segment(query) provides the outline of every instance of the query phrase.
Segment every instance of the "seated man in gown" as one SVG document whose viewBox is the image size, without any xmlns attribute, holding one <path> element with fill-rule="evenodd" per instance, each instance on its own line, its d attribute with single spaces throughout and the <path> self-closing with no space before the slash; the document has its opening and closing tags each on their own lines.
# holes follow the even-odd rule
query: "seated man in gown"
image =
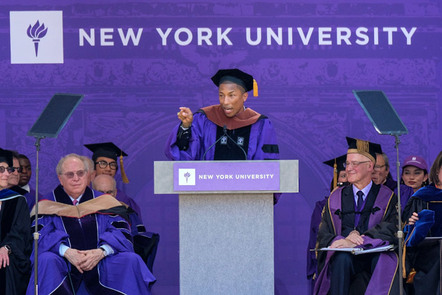
<svg viewBox="0 0 442 295">
<path fill-rule="evenodd" d="M 40 294 L 150 294 L 150 286 L 156 280 L 142 260 L 134 251 L 132 244 L 129 225 L 126 214 L 126 208 L 112 196 L 106 194 L 102 196 L 88 187 L 87 166 L 81 156 L 74 154 L 69 154 L 60 160 L 56 169 L 60 184 L 43 200 L 39 201 L 39 217 L 38 225 L 40 237 L 38 244 L 38 288 Z M 28 287 L 27 294 L 34 294 L 34 274 L 33 272 Z M 34 261 L 34 251 L 30 259 Z"/>
<path fill-rule="evenodd" d="M 337 189 L 332 192 L 324 208 L 317 238 L 318 249 L 325 247 L 334 248 L 370 248 L 398 243 L 395 234 L 397 230 L 397 213 L 396 209 L 397 199 L 393 192 L 386 186 L 374 183 L 371 178 L 376 160 L 376 151 L 380 149 L 379 145 L 357 139 L 347 138 L 349 148 L 347 152 L 346 167 L 348 185 Z M 365 294 L 392 294 L 400 289 L 397 286 L 397 255 L 393 252 L 388 252 L 354 255 L 350 252 L 332 251 L 320 251 L 318 257 L 318 266 L 319 276 L 316 282 L 314 294 Z"/>
</svg>

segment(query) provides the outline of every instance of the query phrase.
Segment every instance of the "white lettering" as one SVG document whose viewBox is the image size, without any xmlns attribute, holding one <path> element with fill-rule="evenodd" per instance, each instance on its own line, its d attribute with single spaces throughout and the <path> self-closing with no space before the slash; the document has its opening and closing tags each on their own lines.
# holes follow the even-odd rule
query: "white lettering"
<svg viewBox="0 0 442 295">
<path fill-rule="evenodd" d="M 361 39 L 359 39 L 355 40 L 356 44 L 361 45 L 367 45 L 369 41 L 369 37 L 367 35 L 368 29 L 364 27 L 358 27 L 360 28 L 356 29 L 356 36 Z"/>
<path fill-rule="evenodd" d="M 314 30 L 314 28 L 310 27 L 309 27 L 307 35 L 307 37 L 304 33 L 302 29 L 298 27 L 297 29 L 302 41 L 303 45 L 308 45 L 311 37 Z"/>
<path fill-rule="evenodd" d="M 350 45 L 352 44 L 349 39 L 351 36 L 351 31 L 349 28 L 343 27 L 339 27 L 336 29 L 337 37 L 337 44 L 340 45 L 342 44 L 342 40 L 343 41 L 347 44 L 345 45 Z"/>
<path fill-rule="evenodd" d="M 233 174 L 224 174 L 226 175 L 222 174 L 224 175 L 216 175 L 216 178 L 221 180 L 228 179 L 232 179 L 233 181 Z"/>
<path fill-rule="evenodd" d="M 250 32 L 250 27 L 246 28 L 246 39 L 248 44 L 254 46 L 259 45 L 261 42 L 262 36 L 262 32 L 260 27 L 256 28 L 257 32 L 256 35 L 256 39 L 254 40 L 251 39 Z"/>
<path fill-rule="evenodd" d="M 288 40 L 288 45 L 293 45 L 293 29 L 294 28 L 290 27 L 289 26 L 287 34 Z"/>
<path fill-rule="evenodd" d="M 374 40 L 373 44 L 374 42 L 374 45 L 379 45 L 379 31 L 378 27 L 374 27 L 373 30 Z"/>
<path fill-rule="evenodd" d="M 201 45 L 204 40 L 207 45 L 212 45 L 212 43 L 210 40 L 210 39 L 212 36 L 212 32 L 210 28 L 198 28 L 197 31 L 198 45 L 202 46 Z"/>
<path fill-rule="evenodd" d="M 180 28 L 175 32 L 174 36 L 175 42 L 179 45 L 184 46 L 188 45 L 192 42 L 193 36 L 192 32 L 187 28 Z M 180 39 L 181 32 L 182 34 L 183 32 L 186 36 L 187 34 L 187 39 L 183 40 Z"/>
<path fill-rule="evenodd" d="M 395 27 L 384 27 L 383 30 L 385 32 L 387 32 L 388 38 L 388 45 L 393 45 L 393 32 L 396 32 L 397 30 L 397 28 Z"/>
<path fill-rule="evenodd" d="M 318 30 L 318 41 L 319 45 L 332 45 L 332 41 L 326 39 L 331 39 L 331 27 L 319 27 Z"/>
<path fill-rule="evenodd" d="M 79 31 L 79 42 L 80 46 L 84 46 L 84 40 L 86 40 L 91 46 L 95 46 L 95 29 L 93 28 L 90 29 L 90 33 L 89 36 L 85 30 L 80 28 Z"/>
<path fill-rule="evenodd" d="M 272 28 L 267 28 L 267 45 L 271 45 L 272 44 L 272 40 L 275 40 L 278 45 L 282 45 L 283 44 L 282 37 L 282 29 L 280 26 L 277 30 L 278 32 L 277 34 L 274 32 Z"/>
<path fill-rule="evenodd" d="M 126 35 L 125 36 L 122 28 L 118 28 L 118 32 L 123 45 L 126 46 L 129 44 L 129 39 L 131 40 L 134 46 L 138 46 L 141 37 L 142 31 L 143 33 L 143 28 L 139 28 L 137 32 L 137 33 L 136 37 L 133 30 L 133 28 L 129 28 Z"/>
<path fill-rule="evenodd" d="M 100 30 L 100 45 L 103 46 L 113 46 L 114 44 L 113 40 L 112 42 L 113 36 L 113 34 L 112 36 L 114 29 L 112 28 L 103 28 L 101 29 Z"/>
<path fill-rule="evenodd" d="M 278 27 L 274 28 L 270 27 L 249 27 L 245 28 L 246 38 L 247 45 L 254 46 L 261 45 L 264 37 L 266 39 L 265 43 L 268 47 L 273 45 L 280 46 L 285 44 L 292 46 L 300 41 L 299 45 L 319 47 L 317 46 L 344 45 L 378 45 L 382 42 L 389 45 L 400 42 L 411 45 L 418 27 L 338 27 L 334 28 L 330 27 Z M 224 28 L 219 28 L 202 27 L 192 28 L 182 27 L 175 29 L 171 27 L 167 28 L 155 28 L 160 37 L 162 46 L 167 46 L 173 43 L 182 46 L 193 44 L 198 46 L 233 45 L 228 35 L 232 31 L 232 27 Z M 96 46 L 96 39 L 99 39 L 99 46 L 113 46 L 120 39 L 122 46 L 139 46 L 143 35 L 143 28 L 79 28 L 79 46 Z M 397 32 L 402 32 L 405 39 L 399 37 L 394 38 Z M 263 30 L 266 30 L 266 35 L 263 37 Z M 118 31 L 118 36 L 113 34 Z"/>
<path fill-rule="evenodd" d="M 401 27 L 401 29 L 406 38 L 407 45 L 411 45 L 411 39 L 415 32 L 417 28 L 416 27 L 412 27 L 410 31 L 408 32 L 406 28 L 405 27 Z"/>
<path fill-rule="evenodd" d="M 160 29 L 162 28 L 156 28 L 156 29 L 160 36 L 162 40 L 162 44 L 163 46 L 167 46 L 167 38 L 172 30 L 172 28 L 168 28 L 165 33 Z"/>
<path fill-rule="evenodd" d="M 233 44 L 230 39 L 229 39 L 227 35 L 232 29 L 233 28 L 228 28 L 223 32 L 221 28 L 217 28 L 217 45 L 222 45 L 222 42 L 225 41 L 227 45 L 233 45 Z"/>
</svg>

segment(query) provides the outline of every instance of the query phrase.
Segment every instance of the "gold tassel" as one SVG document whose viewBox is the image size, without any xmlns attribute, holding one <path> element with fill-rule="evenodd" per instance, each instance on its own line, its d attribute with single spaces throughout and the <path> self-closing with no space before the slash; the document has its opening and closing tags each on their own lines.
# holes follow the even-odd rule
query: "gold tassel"
<svg viewBox="0 0 442 295">
<path fill-rule="evenodd" d="M 256 97 L 258 96 L 258 87 L 257 83 L 255 79 L 253 79 L 253 96 Z"/>
<path fill-rule="evenodd" d="M 367 141 L 357 139 L 356 146 L 357 144 L 357 150 L 361 152 L 364 152 L 369 153 L 369 142 Z"/>
<path fill-rule="evenodd" d="M 333 188 L 336 188 L 337 184 L 338 176 L 337 167 L 336 158 L 335 161 L 333 168 L 334 168 L 333 183 Z"/>
<path fill-rule="evenodd" d="M 121 153 L 120 158 L 120 162 L 121 174 L 123 183 L 129 183 L 129 181 L 125 172 L 123 162 L 123 156 Z"/>
</svg>

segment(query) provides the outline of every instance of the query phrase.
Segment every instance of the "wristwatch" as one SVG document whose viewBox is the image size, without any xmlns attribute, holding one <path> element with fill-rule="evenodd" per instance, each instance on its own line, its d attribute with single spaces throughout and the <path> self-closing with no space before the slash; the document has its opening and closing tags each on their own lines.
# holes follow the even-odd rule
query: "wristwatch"
<svg viewBox="0 0 442 295">
<path fill-rule="evenodd" d="M 107 255 L 106 249 L 103 247 L 99 247 L 99 250 L 100 248 L 103 252 L 105 258 Z"/>
<path fill-rule="evenodd" d="M 4 248 L 8 251 L 8 255 L 10 255 L 12 251 L 9 245 L 4 245 Z"/>
</svg>

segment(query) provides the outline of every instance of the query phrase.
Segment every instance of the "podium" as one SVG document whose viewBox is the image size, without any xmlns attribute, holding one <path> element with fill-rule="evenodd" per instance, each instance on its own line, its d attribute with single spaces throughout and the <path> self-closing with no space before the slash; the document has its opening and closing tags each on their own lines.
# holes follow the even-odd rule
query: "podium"
<svg viewBox="0 0 442 295">
<path fill-rule="evenodd" d="M 154 161 L 154 194 L 179 194 L 179 241 L 180 295 L 235 294 L 274 294 L 274 236 L 273 219 L 274 193 L 287 193 L 298 192 L 298 160 L 268 161 Z"/>
</svg>

